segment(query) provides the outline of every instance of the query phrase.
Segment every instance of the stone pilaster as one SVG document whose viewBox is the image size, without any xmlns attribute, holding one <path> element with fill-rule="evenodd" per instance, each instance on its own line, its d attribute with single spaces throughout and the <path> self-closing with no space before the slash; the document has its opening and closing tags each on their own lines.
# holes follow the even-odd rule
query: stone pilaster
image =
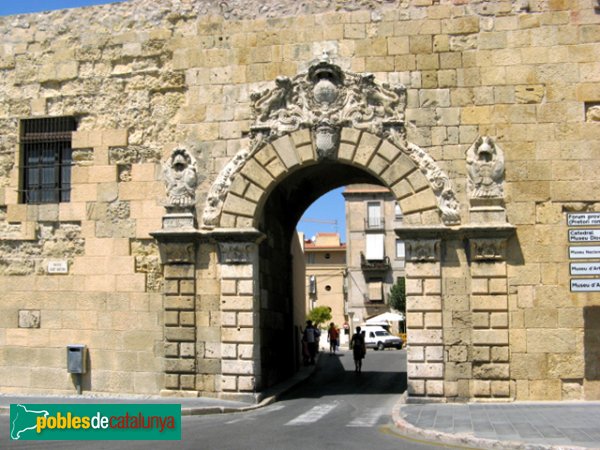
<svg viewBox="0 0 600 450">
<path fill-rule="evenodd" d="M 163 298 L 164 302 L 164 354 L 165 390 L 160 392 L 164 395 L 198 395 L 196 388 L 196 374 L 197 370 L 196 357 L 196 284 L 195 277 L 196 243 L 191 239 L 187 239 L 183 236 L 170 236 L 171 239 L 159 241 L 161 245 L 161 256 L 164 267 L 165 285 Z"/>
<path fill-rule="evenodd" d="M 218 243 L 218 252 L 221 288 L 221 328 L 220 332 L 221 344 L 221 372 L 220 379 L 221 397 L 239 400 L 254 401 L 258 400 L 256 394 L 261 388 L 260 339 L 259 318 L 258 267 L 258 243 L 263 236 L 255 230 L 231 230 L 214 236 Z"/>
<path fill-rule="evenodd" d="M 451 228 L 431 226 L 405 226 L 394 231 L 404 241 L 407 249 L 406 262 L 408 390 L 410 397 L 433 399 L 510 398 L 508 338 L 508 305 L 507 272 L 505 257 L 506 241 L 514 232 L 514 227 L 509 224 L 475 224 Z"/>
<path fill-rule="evenodd" d="M 463 241 L 457 235 L 454 239 L 450 239 L 445 242 L 445 256 L 442 267 L 443 289 L 445 364 L 445 397 L 450 400 L 468 400 L 471 396 L 472 360 L 472 316 L 470 304 L 471 281 L 468 275 L 468 263 Z"/>
<path fill-rule="evenodd" d="M 412 239 L 406 241 L 407 252 L 406 259 L 407 327 L 408 343 L 407 347 L 408 375 L 408 385 L 409 395 L 414 396 L 440 397 L 444 396 L 444 361 L 441 278 L 440 261 L 440 239 Z"/>
<path fill-rule="evenodd" d="M 218 395 L 221 389 L 221 361 L 222 355 L 221 332 L 221 325 L 222 321 L 220 308 L 221 296 L 220 298 L 221 284 L 218 278 L 218 248 L 215 243 L 204 240 L 199 244 L 196 272 L 197 291 L 196 300 L 196 323 L 197 369 L 196 386 L 201 395 L 210 396 Z"/>
<path fill-rule="evenodd" d="M 471 285 L 471 306 L 473 327 L 472 336 L 472 361 L 473 367 L 472 396 L 478 398 L 506 398 L 511 396 L 509 379 L 510 375 L 509 352 L 507 268 L 505 256 L 506 250 L 506 238 L 469 238 L 469 245 Z"/>
</svg>

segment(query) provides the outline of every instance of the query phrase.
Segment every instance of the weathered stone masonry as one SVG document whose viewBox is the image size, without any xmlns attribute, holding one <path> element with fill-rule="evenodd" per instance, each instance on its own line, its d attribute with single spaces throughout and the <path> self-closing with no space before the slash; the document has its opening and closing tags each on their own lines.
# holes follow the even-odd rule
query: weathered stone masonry
<svg viewBox="0 0 600 450">
<path fill-rule="evenodd" d="M 600 371 L 598 364 L 599 293 L 570 293 L 567 213 L 600 211 L 600 119 L 600 31 L 596 0 L 532 0 L 528 1 L 430 0 L 287 2 L 160 0 L 130 0 L 119 4 L 0 18 L 0 388 L 1 392 L 68 393 L 75 391 L 64 362 L 66 344 L 83 343 L 89 347 L 91 370 L 84 378 L 84 392 L 250 397 L 288 372 L 291 362 L 271 364 L 280 348 L 270 344 L 289 324 L 288 275 L 272 278 L 285 265 L 288 228 L 310 202 L 331 188 L 353 182 L 375 182 L 391 188 L 405 214 L 405 226 L 396 232 L 407 244 L 409 395 L 451 399 L 600 399 Z M 76 116 L 70 202 L 29 206 L 18 201 L 21 185 L 19 122 L 22 118 Z M 195 182 L 166 192 L 164 166 L 178 148 L 190 152 Z M 303 122 L 289 127 L 299 104 L 286 93 L 290 85 L 318 103 L 302 109 Z M 351 104 L 331 103 L 331 88 L 321 75 L 373 117 L 355 115 Z M 50 261 L 68 264 L 68 273 L 48 273 Z M 169 205 L 193 209 L 192 217 L 170 209 Z M 195 195 L 190 204 L 180 201 L 191 189 Z M 183 234 L 172 228 L 178 223 L 191 227 Z M 294 345 L 291 333 L 281 348 Z M 330 62 L 319 66 L 325 52 Z"/>
</svg>

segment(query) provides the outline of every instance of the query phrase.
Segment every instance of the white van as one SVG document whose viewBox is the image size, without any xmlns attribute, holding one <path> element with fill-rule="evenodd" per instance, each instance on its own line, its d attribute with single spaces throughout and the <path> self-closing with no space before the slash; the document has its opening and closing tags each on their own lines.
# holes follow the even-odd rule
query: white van
<svg viewBox="0 0 600 450">
<path fill-rule="evenodd" d="M 382 350 L 391 347 L 398 349 L 402 348 L 403 343 L 402 339 L 389 333 L 389 332 L 379 325 L 371 325 L 367 324 L 362 327 L 365 333 L 365 344 L 367 348 L 372 348 L 376 350 Z"/>
</svg>

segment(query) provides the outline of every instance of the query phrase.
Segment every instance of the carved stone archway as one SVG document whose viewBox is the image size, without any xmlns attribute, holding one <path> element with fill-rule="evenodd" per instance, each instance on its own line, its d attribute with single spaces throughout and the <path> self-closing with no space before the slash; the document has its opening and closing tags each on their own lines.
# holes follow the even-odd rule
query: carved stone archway
<svg viewBox="0 0 600 450">
<path fill-rule="evenodd" d="M 404 124 L 404 112 L 406 105 L 406 89 L 402 86 L 378 85 L 371 74 L 356 74 L 343 71 L 325 58 L 294 78 L 278 77 L 275 87 L 252 95 L 252 106 L 256 119 L 251 129 L 250 146 L 240 152 L 226 165 L 209 191 L 200 226 L 205 230 L 220 231 L 225 239 L 234 240 L 244 230 L 257 230 L 263 208 L 269 196 L 282 180 L 305 168 L 319 164 L 341 164 L 362 170 L 391 190 L 400 204 L 406 223 L 412 226 L 445 229 L 460 224 L 459 206 L 449 178 L 428 153 L 406 140 Z M 412 390 L 416 394 L 443 395 L 444 372 L 439 355 L 444 354 L 441 319 L 434 330 L 416 331 L 415 336 L 428 336 L 425 342 L 417 338 L 412 346 L 431 356 L 429 364 L 414 363 L 409 369 L 411 378 L 429 384 L 429 391 Z M 428 286 L 441 286 L 440 242 L 420 238 L 407 241 L 409 251 L 416 256 L 409 260 L 408 265 L 435 267 L 426 273 L 438 283 L 427 282 L 428 289 L 413 293 L 413 298 L 419 305 L 427 301 L 429 313 L 442 314 L 441 292 Z M 255 341 L 252 365 L 242 359 L 223 361 L 224 377 L 233 388 L 252 371 L 255 387 L 264 387 L 269 382 L 261 364 L 261 344 Z M 234 263 L 239 273 L 244 265 L 245 280 L 258 280 L 258 247 L 248 242 L 255 253 L 238 261 L 220 259 L 225 273 L 235 273 L 230 269 Z M 256 285 L 252 303 L 258 311 L 262 286 Z M 223 325 L 222 332 L 224 342 L 235 332 L 235 328 Z M 259 337 L 260 318 L 256 316 L 253 325 L 253 337 Z M 223 277 L 221 282 L 230 287 L 233 280 Z M 221 255 L 229 244 L 221 242 Z M 417 249 L 427 249 L 426 255 Z M 227 311 L 236 314 L 244 311 Z M 414 273 L 422 275 L 417 268 Z"/>
<path fill-rule="evenodd" d="M 252 108 L 256 119 L 251 129 L 250 144 L 226 164 L 209 190 L 198 229 L 164 230 L 153 235 L 166 246 L 192 240 L 199 254 L 180 261 L 173 259 L 175 265 L 216 259 L 215 268 L 205 271 L 211 279 L 200 280 L 196 274 L 196 306 L 184 303 L 178 317 L 183 317 L 185 308 L 199 310 L 212 304 L 208 317 L 220 317 L 204 327 L 196 316 L 194 334 L 179 321 L 170 334 L 179 340 L 179 331 L 198 348 L 213 349 L 210 362 L 200 351 L 194 364 L 182 350 L 192 348 L 191 342 L 178 342 L 179 350 L 166 359 L 171 390 L 186 390 L 195 382 L 196 391 L 212 390 L 227 398 L 255 398 L 276 379 L 265 370 L 260 317 L 265 297 L 261 283 L 259 244 L 266 237 L 259 223 L 271 194 L 283 183 L 310 167 L 339 165 L 363 172 L 391 190 L 402 208 L 405 226 L 395 231 L 407 244 L 407 324 L 409 337 L 408 360 L 409 393 L 414 396 L 457 398 L 509 396 L 507 323 L 504 330 L 488 329 L 473 330 L 471 303 L 491 317 L 507 316 L 507 305 L 498 300 L 498 295 L 506 297 L 506 264 L 501 250 L 512 229 L 505 221 L 498 197 L 498 157 L 490 163 L 489 156 L 496 150 L 486 139 L 476 142 L 468 156 L 471 189 L 480 193 L 471 201 L 471 217 L 485 218 L 474 225 L 461 225 L 460 207 L 448 176 L 427 152 L 406 140 L 404 120 L 407 93 L 403 86 L 378 85 L 372 75 L 347 72 L 324 58 L 296 77 L 278 77 L 274 87 L 252 95 Z M 172 300 L 178 300 L 191 268 L 166 271 L 177 276 Z M 498 364 L 475 364 L 473 344 L 484 354 L 496 353 Z M 471 294 L 471 277 L 475 278 L 481 295 Z M 200 294 L 202 282 L 211 287 Z M 486 304 L 489 294 L 494 294 L 493 303 Z"/>
<path fill-rule="evenodd" d="M 442 170 L 428 153 L 406 140 L 404 124 L 404 113 L 406 106 L 406 90 L 403 86 L 377 85 L 372 74 L 358 74 L 345 71 L 330 62 L 326 56 L 322 60 L 294 78 L 277 77 L 276 87 L 252 95 L 252 108 L 256 117 L 249 147 L 239 152 L 223 169 L 210 189 L 202 216 L 201 227 L 205 229 L 240 227 L 255 227 L 261 204 L 281 178 L 308 164 L 317 164 L 325 160 L 357 166 L 375 176 L 395 194 L 409 223 L 455 225 L 460 223 L 459 205 L 447 174 Z M 426 211 L 435 211 L 424 216 L 417 216 Z"/>
</svg>

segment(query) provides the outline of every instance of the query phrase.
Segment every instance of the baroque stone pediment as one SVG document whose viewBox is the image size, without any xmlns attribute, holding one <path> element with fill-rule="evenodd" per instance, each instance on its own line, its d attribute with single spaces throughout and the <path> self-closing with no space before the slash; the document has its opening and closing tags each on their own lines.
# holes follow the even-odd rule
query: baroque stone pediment
<svg viewBox="0 0 600 450">
<path fill-rule="evenodd" d="M 256 121 L 252 128 L 255 137 L 273 139 L 301 128 L 311 128 L 316 132 L 323 127 L 337 131 L 343 127 L 350 127 L 381 135 L 385 128 L 390 126 L 401 127 L 404 123 L 404 113 L 406 106 L 406 89 L 403 85 L 377 84 L 373 74 L 360 74 L 344 71 L 338 66 L 331 63 L 326 54 L 319 62 L 311 66 L 309 70 L 294 77 L 279 76 L 275 81 L 275 87 L 251 94 L 251 107 Z"/>
</svg>

